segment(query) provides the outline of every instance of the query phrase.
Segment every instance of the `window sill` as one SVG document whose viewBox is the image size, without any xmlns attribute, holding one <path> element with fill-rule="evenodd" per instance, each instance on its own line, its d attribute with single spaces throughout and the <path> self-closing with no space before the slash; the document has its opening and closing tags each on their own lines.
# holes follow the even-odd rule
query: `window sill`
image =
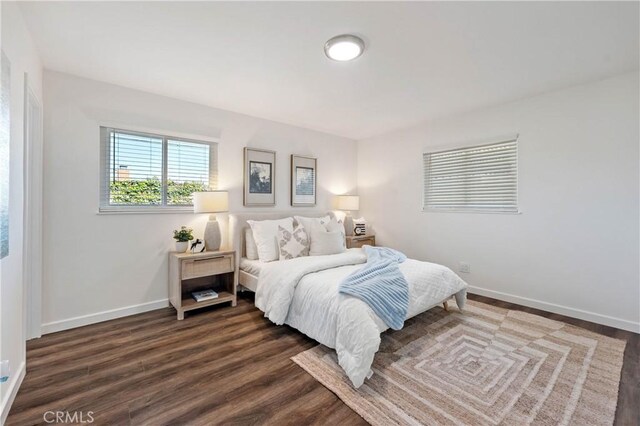
<svg viewBox="0 0 640 426">
<path fill-rule="evenodd" d="M 193 207 L 181 207 L 179 208 L 120 208 L 101 208 L 97 211 L 96 215 L 109 215 L 150 214 L 193 214 Z"/>
<path fill-rule="evenodd" d="M 522 214 L 522 210 L 512 211 L 497 211 L 483 210 L 461 209 L 437 209 L 423 208 L 422 211 L 424 213 L 461 213 L 484 214 L 488 214 L 495 215 L 493 214 L 514 215 L 518 215 Z"/>
</svg>

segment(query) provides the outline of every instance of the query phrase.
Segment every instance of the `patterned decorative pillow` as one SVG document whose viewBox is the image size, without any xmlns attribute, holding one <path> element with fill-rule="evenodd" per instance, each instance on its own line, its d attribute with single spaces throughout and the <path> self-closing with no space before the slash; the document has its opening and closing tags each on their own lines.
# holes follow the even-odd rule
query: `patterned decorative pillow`
<svg viewBox="0 0 640 426">
<path fill-rule="evenodd" d="M 292 232 L 294 228 L 292 216 L 284 219 L 274 220 L 265 220 L 259 221 L 247 220 L 247 222 L 251 228 L 258 253 L 258 257 L 261 262 L 269 262 L 279 260 L 279 248 L 278 243 L 279 239 L 278 234 L 278 229 L 280 226 Z"/>
<path fill-rule="evenodd" d="M 325 225 L 332 219 L 328 214 L 323 217 L 312 217 L 294 216 L 295 221 L 300 225 L 303 226 L 308 234 L 310 233 L 313 226 L 317 224 Z"/>
<path fill-rule="evenodd" d="M 279 258 L 281 260 L 286 260 L 309 255 L 310 240 L 308 235 L 303 226 L 298 225 L 292 232 L 280 226 L 279 225 L 278 232 Z"/>
</svg>

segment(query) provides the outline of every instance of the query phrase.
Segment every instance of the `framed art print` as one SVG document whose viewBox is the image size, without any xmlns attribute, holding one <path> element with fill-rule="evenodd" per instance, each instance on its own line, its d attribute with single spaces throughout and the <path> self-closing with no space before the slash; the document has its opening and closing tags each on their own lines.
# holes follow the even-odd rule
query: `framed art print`
<svg viewBox="0 0 640 426">
<path fill-rule="evenodd" d="M 192 254 L 204 252 L 206 247 L 205 248 L 205 244 L 204 240 L 198 238 L 189 242 L 189 249 Z"/>
<path fill-rule="evenodd" d="M 317 159 L 314 158 L 292 155 L 291 158 L 291 206 L 316 206 L 317 170 Z"/>
<path fill-rule="evenodd" d="M 244 206 L 273 206 L 276 204 L 275 199 L 275 177 L 276 155 L 275 151 L 262 150 L 244 147 Z"/>
</svg>

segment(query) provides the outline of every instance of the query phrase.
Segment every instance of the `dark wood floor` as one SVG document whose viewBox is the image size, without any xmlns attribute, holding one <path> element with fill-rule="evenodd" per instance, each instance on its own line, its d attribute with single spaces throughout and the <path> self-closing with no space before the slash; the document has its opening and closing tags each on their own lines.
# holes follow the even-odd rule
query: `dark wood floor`
<svg viewBox="0 0 640 426">
<path fill-rule="evenodd" d="M 363 420 L 334 395 L 291 361 L 290 357 L 315 345 L 314 341 L 286 326 L 276 326 L 265 320 L 249 299 L 241 299 L 236 308 L 216 307 L 189 315 L 184 321 L 175 321 L 175 311 L 169 308 L 53 334 L 27 343 L 27 374 L 14 403 L 7 421 L 9 425 L 45 424 L 42 416 L 48 411 L 83 412 L 85 416 L 91 411 L 96 424 L 122 425 L 133 424 L 159 425 L 166 424 L 342 424 L 364 424 Z M 571 323 L 610 336 L 627 340 L 616 419 L 618 425 L 640 425 L 640 337 L 636 334 L 543 312 L 478 296 L 469 296 L 474 299 L 512 309 L 518 309 Z"/>
</svg>

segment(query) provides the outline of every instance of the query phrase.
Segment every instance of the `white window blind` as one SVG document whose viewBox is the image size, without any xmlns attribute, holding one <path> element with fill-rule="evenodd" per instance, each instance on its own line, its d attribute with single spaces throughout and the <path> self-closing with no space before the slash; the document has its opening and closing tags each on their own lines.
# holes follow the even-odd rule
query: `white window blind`
<svg viewBox="0 0 640 426">
<path fill-rule="evenodd" d="M 434 211 L 458 211 L 503 212 L 514 213 L 518 211 L 517 135 L 502 141 L 483 145 L 437 152 L 423 153 L 424 177 L 423 209 Z"/>
<path fill-rule="evenodd" d="M 192 205 L 192 193 L 217 188 L 217 144 L 212 142 L 187 140 L 164 136 L 109 128 L 101 128 L 101 190 L 100 211 L 113 211 L 134 210 L 147 211 L 155 209 L 170 210 L 178 210 L 187 208 Z"/>
<path fill-rule="evenodd" d="M 205 189 L 217 187 L 216 177 L 211 166 L 213 159 L 211 144 L 169 139 L 167 143 L 167 205 L 192 205 L 192 193 Z"/>
</svg>

